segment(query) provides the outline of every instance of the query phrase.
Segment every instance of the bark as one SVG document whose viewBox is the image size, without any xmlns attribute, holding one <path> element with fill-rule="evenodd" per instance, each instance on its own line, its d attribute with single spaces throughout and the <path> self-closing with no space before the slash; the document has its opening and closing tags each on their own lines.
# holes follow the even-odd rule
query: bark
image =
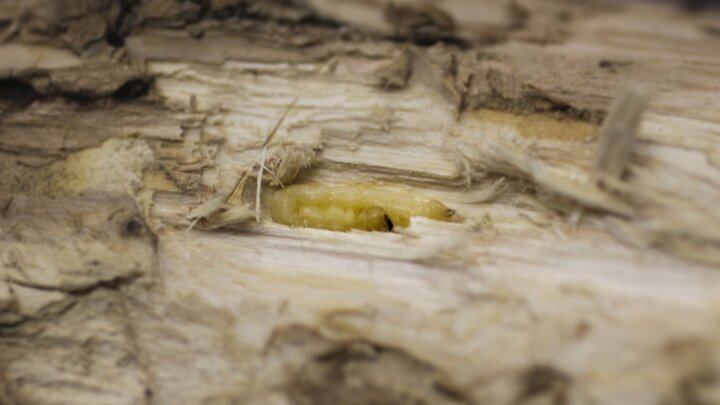
<svg viewBox="0 0 720 405">
<path fill-rule="evenodd" d="M 720 404 L 720 216 L 716 207 L 720 197 L 720 42 L 717 11 L 692 12 L 668 2 L 447 0 L 443 2 L 171 0 L 7 1 L 0 7 L 0 404 L 374 404 L 378 403 L 479 404 Z M 440 222 L 419 217 L 392 232 L 342 232 L 288 227 L 273 222 L 266 203 L 276 189 L 295 184 L 381 184 L 387 191 L 436 199 L 457 212 L 460 222 Z M 653 95 L 639 129 L 633 128 L 643 103 L 628 85 L 639 85 Z"/>
</svg>

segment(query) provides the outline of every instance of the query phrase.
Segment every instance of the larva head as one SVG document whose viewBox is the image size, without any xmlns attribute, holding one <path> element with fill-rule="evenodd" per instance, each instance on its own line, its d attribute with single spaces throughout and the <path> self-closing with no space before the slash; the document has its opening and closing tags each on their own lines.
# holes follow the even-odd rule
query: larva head
<svg viewBox="0 0 720 405">
<path fill-rule="evenodd" d="M 393 229 L 394 225 L 390 218 L 382 208 L 375 206 L 373 206 L 359 213 L 357 219 L 357 226 L 358 228 L 370 231 L 390 231 Z"/>
<path fill-rule="evenodd" d="M 451 220 L 456 214 L 455 210 L 449 208 L 443 204 L 436 200 L 432 200 L 427 203 L 426 210 L 426 217 L 438 220 L 447 221 Z"/>
</svg>

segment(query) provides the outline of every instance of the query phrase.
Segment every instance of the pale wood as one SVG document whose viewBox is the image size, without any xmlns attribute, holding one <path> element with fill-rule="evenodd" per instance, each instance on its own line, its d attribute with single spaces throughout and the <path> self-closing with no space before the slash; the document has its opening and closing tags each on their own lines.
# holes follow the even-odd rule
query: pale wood
<svg viewBox="0 0 720 405">
<path fill-rule="evenodd" d="M 523 2 L 446 0 L 436 8 L 399 1 L 388 14 L 386 1 L 310 1 L 303 5 L 255 1 L 231 10 L 232 1 L 211 1 L 205 14 L 196 2 L 145 1 L 118 28 L 119 2 L 77 2 L 74 8 L 46 8 L 33 2 L 7 2 L 0 6 L 0 20 L 8 20 L 0 49 L 0 70 L 18 80 L 0 83 L 16 92 L 1 99 L 0 161 L 0 404 L 337 404 L 404 403 L 459 404 L 693 404 L 720 403 L 720 213 L 720 41 L 712 29 L 717 13 L 688 14 L 667 3 L 528 1 Z M 255 172 L 268 132 L 286 110 L 287 116 L 267 145 L 267 165 L 274 170 L 303 167 L 294 183 L 382 182 L 390 191 L 436 198 L 461 214 L 463 222 L 445 223 L 415 217 L 409 227 L 392 233 L 294 229 L 273 223 L 265 206 L 259 224 L 245 211 L 235 224 L 218 228 L 187 215 L 201 204 L 233 190 L 245 171 Z M 598 128 L 611 102 L 630 82 L 644 85 L 653 95 L 623 177 L 597 185 L 593 176 Z M 253 207 L 255 178 L 244 192 L 227 199 L 231 205 Z M 105 44 L 106 31 L 127 35 L 123 48 Z M 414 4 L 425 24 L 419 31 L 408 7 Z M 266 173 L 262 199 L 275 190 Z M 447 41 L 426 47 L 427 35 Z"/>
</svg>

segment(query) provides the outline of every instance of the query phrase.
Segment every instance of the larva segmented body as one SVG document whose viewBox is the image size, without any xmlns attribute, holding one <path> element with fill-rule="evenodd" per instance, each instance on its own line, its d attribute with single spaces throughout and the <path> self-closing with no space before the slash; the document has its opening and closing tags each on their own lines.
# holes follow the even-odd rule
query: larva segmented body
<svg viewBox="0 0 720 405">
<path fill-rule="evenodd" d="M 417 198 L 407 193 L 401 193 L 376 185 L 359 185 L 329 186 L 314 184 L 294 185 L 274 193 L 270 200 L 270 209 L 273 218 L 276 222 L 295 227 L 308 227 L 339 231 L 347 231 L 353 229 L 372 231 L 389 231 L 395 226 L 408 226 L 411 216 L 422 216 L 433 219 L 445 221 L 453 220 L 455 212 L 436 200 L 429 200 Z"/>
</svg>

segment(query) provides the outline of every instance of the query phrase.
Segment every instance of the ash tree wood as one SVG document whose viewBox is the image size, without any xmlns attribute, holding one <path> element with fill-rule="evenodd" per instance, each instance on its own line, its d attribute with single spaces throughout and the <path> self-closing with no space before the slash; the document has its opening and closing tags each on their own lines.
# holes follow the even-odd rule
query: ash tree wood
<svg viewBox="0 0 720 405">
<path fill-rule="evenodd" d="M 720 271 L 720 41 L 715 2 L 598 1 L 524 0 L 367 1 L 363 0 L 256 1 L 252 0 L 0 1 L 0 404 L 619 404 L 720 404 Z M 270 205 L 285 186 L 304 185 L 296 190 L 323 190 L 322 201 L 299 202 L 290 215 L 321 215 L 333 224 L 371 214 L 384 232 L 331 231 L 275 223 Z M 383 221 L 400 201 L 434 201 L 452 212 L 452 222 L 417 216 L 391 227 Z M 348 202 L 329 192 L 334 185 L 359 198 Z M 378 193 L 368 204 L 363 189 Z"/>
</svg>

